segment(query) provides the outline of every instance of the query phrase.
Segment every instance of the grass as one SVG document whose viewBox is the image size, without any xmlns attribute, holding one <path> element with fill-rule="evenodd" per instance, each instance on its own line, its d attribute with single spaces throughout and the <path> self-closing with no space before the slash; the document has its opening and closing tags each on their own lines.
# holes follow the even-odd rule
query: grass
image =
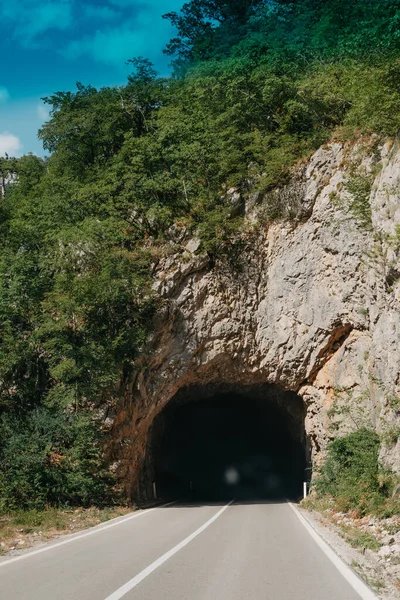
<svg viewBox="0 0 400 600">
<path fill-rule="evenodd" d="M 355 511 L 347 513 L 346 516 L 354 519 L 354 525 L 343 524 L 338 517 L 344 515 L 333 498 L 311 495 L 307 499 L 302 501 L 302 505 L 305 509 L 318 512 L 322 514 L 339 529 L 341 535 L 345 540 L 349 544 L 353 547 L 359 549 L 369 549 L 376 552 L 382 545 L 376 536 L 372 533 L 360 527 L 357 520 L 361 516 Z M 397 524 L 390 524 L 393 531 L 397 528 Z"/>
<path fill-rule="evenodd" d="M 364 574 L 364 577 L 369 585 L 374 591 L 379 592 L 383 590 L 385 588 L 385 584 L 383 580 L 378 578 L 370 577 L 369 577 Z"/>
<path fill-rule="evenodd" d="M 351 564 L 352 568 L 366 581 L 371 588 L 378 592 L 382 591 L 385 587 L 385 584 L 383 580 L 377 577 L 372 577 L 366 573 L 364 567 L 357 561 L 353 560 Z"/>
<path fill-rule="evenodd" d="M 90 508 L 67 508 L 63 509 L 51 508 L 41 511 L 37 510 L 21 511 L 0 515 L 0 554 L 5 554 L 11 550 L 28 548 L 36 543 L 46 541 L 65 533 L 73 533 L 99 524 L 114 518 L 131 512 L 132 508 L 124 507 L 110 507 L 100 508 L 92 507 Z"/>
<path fill-rule="evenodd" d="M 395 522 L 397 523 L 393 523 L 386 525 L 386 530 L 389 535 L 394 535 L 400 531 L 400 522 Z"/>
<path fill-rule="evenodd" d="M 392 425 L 385 430 L 382 435 L 382 439 L 386 446 L 390 448 L 394 447 L 397 443 L 400 436 L 400 427 L 396 425 Z"/>
<path fill-rule="evenodd" d="M 369 393 L 357 398 L 357 412 L 352 413 L 348 406 L 333 407 L 330 412 L 336 416 L 349 415 L 358 428 L 344 436 L 338 437 L 329 443 L 325 460 L 314 480 L 313 491 L 319 498 L 330 498 L 333 502 L 332 507 L 335 511 L 348 514 L 353 513 L 355 517 L 374 516 L 381 519 L 398 515 L 400 507 L 400 497 L 396 492 L 399 482 L 399 476 L 388 469 L 384 469 L 379 461 L 379 455 L 382 444 L 382 439 L 376 431 L 362 425 L 361 405 L 358 401 L 368 399 Z"/>
<path fill-rule="evenodd" d="M 319 497 L 315 494 L 311 494 L 305 499 L 301 501 L 301 506 L 308 510 L 312 511 L 316 511 L 321 513 L 325 513 L 326 511 L 333 510 L 335 507 L 333 499 L 327 496 Z"/>
<path fill-rule="evenodd" d="M 375 536 L 371 533 L 358 528 L 357 527 L 341 525 L 342 534 L 346 542 L 350 544 L 353 547 L 359 549 L 369 549 L 375 552 L 378 551 L 381 546 L 381 544 Z"/>
</svg>

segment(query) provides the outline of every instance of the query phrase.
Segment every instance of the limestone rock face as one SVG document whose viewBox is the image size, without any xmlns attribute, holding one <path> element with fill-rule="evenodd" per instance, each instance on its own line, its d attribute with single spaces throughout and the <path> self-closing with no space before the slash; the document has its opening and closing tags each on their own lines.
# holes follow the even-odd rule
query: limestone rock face
<svg viewBox="0 0 400 600">
<path fill-rule="evenodd" d="M 200 254 L 198 240 L 186 240 L 181 253 L 162 260 L 156 270 L 154 288 L 163 299 L 146 359 L 126 393 L 124 404 L 117 415 L 115 427 L 116 456 L 121 462 L 121 472 L 134 488 L 145 455 L 147 435 L 153 419 L 180 389 L 194 385 L 222 385 L 252 386 L 270 383 L 298 393 L 303 398 L 307 411 L 306 430 L 314 462 L 322 456 L 328 439 L 366 423 L 388 433 L 389 440 L 381 459 L 400 473 L 400 442 L 396 440 L 396 427 L 400 427 L 400 271 L 398 227 L 400 223 L 400 148 L 392 142 L 379 146 L 375 139 L 353 145 L 334 143 L 319 149 L 288 187 L 274 193 L 295 206 L 291 219 L 271 224 L 262 218 L 267 197 L 251 196 L 246 209 L 248 221 L 259 224 L 252 233 L 243 237 L 243 246 L 235 269 L 218 262 L 210 269 L 209 258 Z M 348 192 L 348 180 L 356 178 L 371 185 L 358 194 Z M 359 223 L 357 216 L 359 205 L 370 210 L 371 224 Z"/>
</svg>

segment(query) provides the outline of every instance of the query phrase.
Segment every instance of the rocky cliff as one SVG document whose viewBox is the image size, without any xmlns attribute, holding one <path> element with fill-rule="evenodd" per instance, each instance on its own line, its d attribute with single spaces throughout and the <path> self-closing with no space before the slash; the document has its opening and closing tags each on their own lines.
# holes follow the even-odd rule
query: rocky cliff
<svg viewBox="0 0 400 600">
<path fill-rule="evenodd" d="M 400 473 L 400 312 L 400 234 L 400 149 L 397 143 L 366 139 L 353 144 L 334 142 L 318 150 L 308 163 L 299 168 L 285 187 L 266 194 L 255 194 L 242 198 L 238 190 L 230 190 L 233 204 L 248 215 L 249 232 L 242 235 L 242 244 L 235 268 L 218 261 L 211 269 L 209 257 L 199 254 L 196 240 L 182 240 L 179 252 L 161 260 L 156 269 L 154 287 L 163 299 L 147 354 L 125 394 L 113 426 L 113 456 L 134 497 L 142 480 L 151 478 L 148 437 L 153 419 L 181 389 L 219 387 L 249 389 L 268 383 L 295 392 L 304 400 L 306 411 L 305 428 L 313 464 L 319 461 L 330 438 L 353 428 L 371 424 L 386 435 L 381 460 Z M 272 204 L 280 209 L 283 218 L 277 221 L 268 220 L 268 211 Z"/>
</svg>

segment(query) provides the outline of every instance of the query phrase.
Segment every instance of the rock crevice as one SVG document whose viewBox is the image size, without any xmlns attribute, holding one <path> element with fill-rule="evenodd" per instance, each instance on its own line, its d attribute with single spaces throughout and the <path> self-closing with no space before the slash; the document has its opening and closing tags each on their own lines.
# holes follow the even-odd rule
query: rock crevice
<svg viewBox="0 0 400 600">
<path fill-rule="evenodd" d="M 328 439 L 350 429 L 351 421 L 332 418 L 332 408 L 346 402 L 357 412 L 360 405 L 369 422 L 379 430 L 398 419 L 387 399 L 400 396 L 400 309 L 400 271 L 398 229 L 400 222 L 400 150 L 390 142 L 380 146 L 378 168 L 366 141 L 355 146 L 333 143 L 317 151 L 300 175 L 301 185 L 297 182 L 296 215 L 295 221 L 267 224 L 262 221 L 264 197 L 246 206 L 247 219 L 260 223 L 256 233 L 246 240 L 240 271 L 233 272 L 218 263 L 210 270 L 208 257 L 196 255 L 198 243 L 186 245 L 187 262 L 183 263 L 181 253 L 161 260 L 155 272 L 154 288 L 165 301 L 155 320 L 155 329 L 147 354 L 125 394 L 125 401 L 116 417 L 113 433 L 113 454 L 118 461 L 120 474 L 136 497 L 142 481 L 149 430 L 156 416 L 181 389 L 199 385 L 258 386 L 273 384 L 284 390 L 297 392 L 303 399 L 307 410 L 305 424 L 313 461 L 321 460 Z M 371 228 L 362 227 L 348 208 L 350 199 L 345 184 L 351 174 L 367 172 L 373 180 L 369 200 L 372 217 Z M 383 458 L 389 466 L 400 472 L 400 442 L 383 452 Z M 290 203 L 290 184 L 283 194 L 285 203 Z"/>
</svg>

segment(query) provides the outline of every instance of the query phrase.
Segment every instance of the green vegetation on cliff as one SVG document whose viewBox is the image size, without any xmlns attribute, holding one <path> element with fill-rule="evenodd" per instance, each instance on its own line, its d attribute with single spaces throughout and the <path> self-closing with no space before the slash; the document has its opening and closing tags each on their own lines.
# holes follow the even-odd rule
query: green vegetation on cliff
<svg viewBox="0 0 400 600">
<path fill-rule="evenodd" d="M 381 517 L 388 517 L 399 513 L 400 504 L 398 496 L 398 490 L 394 493 L 398 487 L 398 477 L 383 468 L 379 463 L 380 439 L 376 432 L 366 428 L 362 427 L 344 436 L 331 441 L 328 446 L 326 459 L 315 482 L 314 488 L 319 498 L 332 498 L 337 509 L 344 512 L 352 511 L 361 516 L 368 514 L 375 514 Z"/>
<path fill-rule="evenodd" d="M 361 132 L 395 136 L 400 128 L 400 0 L 313 0 L 237 1 L 203 0 L 186 3 L 180 14 L 166 15 L 177 28 L 177 34 L 166 50 L 175 57 L 173 76 L 160 79 L 146 59 L 132 59 L 132 74 L 124 87 L 96 89 L 78 84 L 75 92 L 59 92 L 46 99 L 51 108 L 50 118 L 39 134 L 50 157 L 44 161 L 30 154 L 16 161 L 1 159 L 0 176 L 5 182 L 9 173 L 17 176 L 0 205 L 0 465 L 0 509 L 108 501 L 112 495 L 112 484 L 103 455 L 102 419 L 116 402 L 119 382 L 126 380 L 143 346 L 157 300 L 151 292 L 151 270 L 170 240 L 172 224 L 200 231 L 211 264 L 230 232 L 240 226 L 240 220 L 231 218 L 231 204 L 225 193 L 232 186 L 265 190 L 284 181 L 291 166 L 334 135 L 351 136 Z"/>
</svg>

